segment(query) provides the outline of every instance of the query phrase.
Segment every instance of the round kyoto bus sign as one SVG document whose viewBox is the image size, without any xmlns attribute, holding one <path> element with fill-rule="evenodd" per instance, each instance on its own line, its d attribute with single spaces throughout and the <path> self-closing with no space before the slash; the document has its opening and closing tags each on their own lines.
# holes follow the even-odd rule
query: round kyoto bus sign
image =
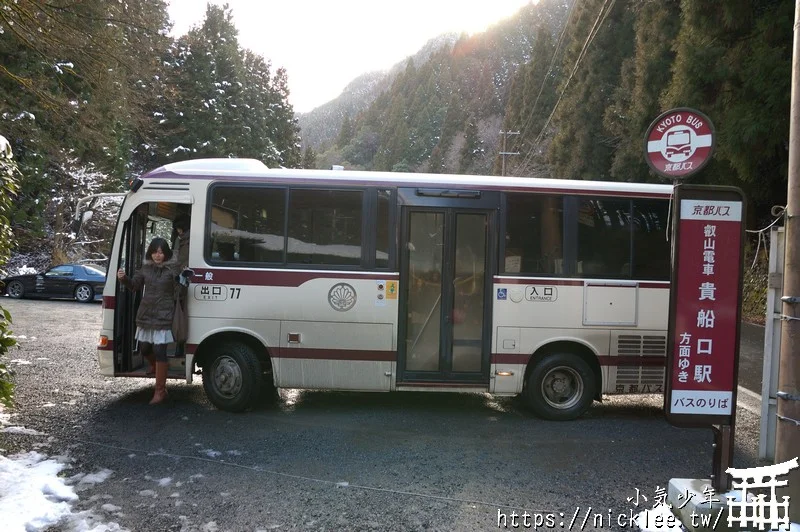
<svg viewBox="0 0 800 532">
<path fill-rule="evenodd" d="M 714 149 L 714 128 L 709 118 L 701 112 L 687 108 L 676 108 L 661 114 L 650 126 L 645 137 L 645 157 L 650 168 L 659 175 L 674 179 L 682 179 L 697 172 L 709 162 Z"/>
</svg>

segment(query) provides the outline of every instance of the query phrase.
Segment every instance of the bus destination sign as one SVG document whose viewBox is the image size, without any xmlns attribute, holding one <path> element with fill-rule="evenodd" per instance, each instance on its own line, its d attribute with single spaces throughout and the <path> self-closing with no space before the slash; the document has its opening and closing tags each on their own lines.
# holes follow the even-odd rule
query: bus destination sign
<svg viewBox="0 0 800 532">
<path fill-rule="evenodd" d="M 654 120 L 647 131 L 644 144 L 646 161 L 652 170 L 663 177 L 675 179 L 682 179 L 697 172 L 709 162 L 714 149 L 714 128 L 709 118 L 701 112 L 687 108 L 677 108 L 664 113 Z"/>
<path fill-rule="evenodd" d="M 687 426 L 733 424 L 737 384 L 741 303 L 744 200 L 740 190 L 727 187 L 690 187 L 676 186 L 675 232 L 668 351 L 667 392 L 665 396 L 665 411 L 671 424 Z"/>
</svg>

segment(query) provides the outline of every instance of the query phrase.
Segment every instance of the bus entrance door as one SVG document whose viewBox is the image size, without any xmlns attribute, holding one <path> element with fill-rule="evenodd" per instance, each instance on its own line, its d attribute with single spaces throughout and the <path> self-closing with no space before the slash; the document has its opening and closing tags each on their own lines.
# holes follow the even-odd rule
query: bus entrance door
<svg viewBox="0 0 800 532">
<path fill-rule="evenodd" d="M 399 342 L 398 383 L 407 385 L 443 382 L 488 385 L 490 344 L 491 282 L 493 241 L 490 229 L 494 222 L 493 211 L 456 207 L 404 207 L 403 226 L 403 244 L 401 248 L 401 289 Z"/>
</svg>

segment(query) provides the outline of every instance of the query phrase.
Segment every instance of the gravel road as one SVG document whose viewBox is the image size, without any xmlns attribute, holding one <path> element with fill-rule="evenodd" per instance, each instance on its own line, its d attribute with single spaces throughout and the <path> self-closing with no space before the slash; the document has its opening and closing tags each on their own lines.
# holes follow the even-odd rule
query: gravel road
<svg viewBox="0 0 800 532">
<path fill-rule="evenodd" d="M 69 474 L 111 471 L 109 479 L 79 492 L 76 510 L 92 511 L 109 529 L 210 531 L 277 530 L 497 530 L 498 514 L 552 512 L 556 529 L 579 529 L 580 523 L 568 526 L 575 511 L 618 515 L 652 506 L 656 490 L 674 477 L 707 478 L 711 470 L 712 431 L 671 427 L 663 418 L 660 395 L 608 398 L 579 420 L 564 423 L 543 421 L 529 414 L 518 400 L 478 394 L 416 393 L 376 394 L 282 390 L 278 399 L 266 400 L 251 412 L 232 414 L 216 410 L 205 398 L 200 383 L 169 382 L 170 403 L 151 407 L 152 381 L 100 377 L 94 352 L 100 323 L 100 305 L 61 301 L 35 301 L 2 299 L 0 304 L 11 311 L 20 346 L 7 357 L 16 373 L 18 407 L 14 411 L 14 422 L 45 435 L 0 434 L 3 455 L 36 449 L 48 455 L 67 454 L 73 461 Z M 759 417 L 740 408 L 737 419 L 734 467 L 757 466 Z M 627 529 L 603 519 L 601 530 Z M 638 491 L 649 500 L 628 502 Z"/>
</svg>

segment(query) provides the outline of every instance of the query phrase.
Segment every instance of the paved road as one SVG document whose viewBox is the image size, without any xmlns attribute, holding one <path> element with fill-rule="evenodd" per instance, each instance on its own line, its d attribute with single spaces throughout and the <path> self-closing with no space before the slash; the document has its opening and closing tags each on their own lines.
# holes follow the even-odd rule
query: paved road
<svg viewBox="0 0 800 532">
<path fill-rule="evenodd" d="M 13 421 L 43 435 L 0 433 L 2 453 L 36 450 L 47 455 L 66 454 L 75 461 L 68 475 L 111 471 L 106 481 L 79 492 L 78 509 L 94 512 L 101 522 L 119 524 L 123 529 L 138 530 L 497 530 L 497 512 L 555 512 L 556 524 L 580 507 L 627 514 L 638 489 L 649 499 L 673 477 L 704 478 L 711 472 L 712 436 L 709 429 L 680 429 L 665 423 L 659 395 L 611 398 L 593 406 L 588 415 L 571 423 L 548 422 L 535 418 L 514 399 L 477 394 L 415 393 L 384 394 L 282 391 L 280 398 L 239 415 L 217 411 L 207 402 L 199 384 L 170 383 L 171 404 L 148 407 L 153 383 L 142 379 L 112 379 L 98 375 L 95 348 L 100 319 L 100 305 L 50 301 L 12 301 L 4 298 L 0 303 L 12 312 L 20 346 L 9 358 L 16 373 L 18 402 Z M 757 457 L 759 416 L 742 408 L 738 411 L 734 467 L 760 466 Z M 623 530 L 604 523 L 603 530 Z"/>
<path fill-rule="evenodd" d="M 762 383 L 764 348 L 764 333 L 765 329 L 763 326 L 746 323 L 742 323 L 740 338 L 739 379 L 739 385 L 755 393 L 760 395 L 762 391 Z"/>
</svg>

